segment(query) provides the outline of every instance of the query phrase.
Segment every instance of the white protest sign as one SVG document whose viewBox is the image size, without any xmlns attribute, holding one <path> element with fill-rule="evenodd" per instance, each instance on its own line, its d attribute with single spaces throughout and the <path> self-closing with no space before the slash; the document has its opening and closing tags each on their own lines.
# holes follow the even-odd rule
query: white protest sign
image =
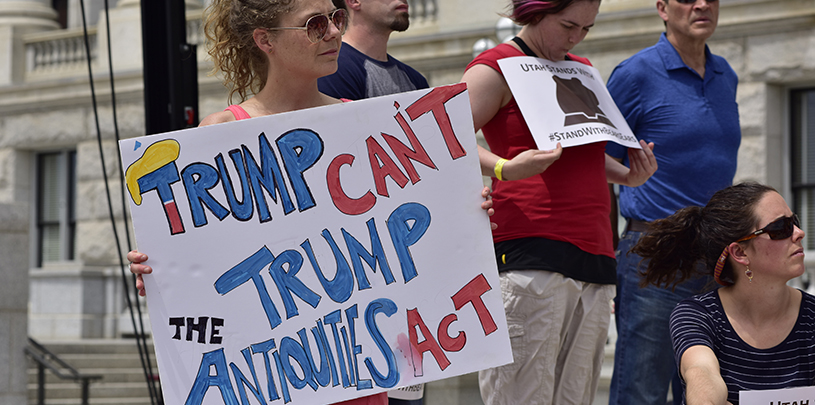
<svg viewBox="0 0 815 405">
<path fill-rule="evenodd" d="M 154 273 L 144 277 L 152 330 L 166 404 L 326 404 L 506 364 L 512 360 L 488 219 L 480 207 L 482 186 L 468 95 L 462 84 L 120 141 L 138 249 L 148 254 Z"/>
<path fill-rule="evenodd" d="M 772 390 L 748 391 L 739 391 L 739 405 L 815 405 L 815 387 L 799 387 L 797 388 L 791 388 Z"/>
<path fill-rule="evenodd" d="M 539 58 L 524 56 L 500 59 L 498 63 L 515 99 L 539 149 L 544 150 L 553 150 L 559 141 L 563 147 L 579 145 L 602 141 L 612 141 L 630 148 L 641 148 L 633 133 L 608 92 L 597 69 L 579 62 L 569 61 L 554 62 Z"/>
</svg>

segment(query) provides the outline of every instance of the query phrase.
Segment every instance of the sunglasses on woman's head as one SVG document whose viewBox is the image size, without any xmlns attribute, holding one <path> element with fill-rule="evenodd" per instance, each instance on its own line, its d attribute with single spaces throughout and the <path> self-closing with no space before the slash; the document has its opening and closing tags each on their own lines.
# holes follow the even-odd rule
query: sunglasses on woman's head
<svg viewBox="0 0 815 405">
<path fill-rule="evenodd" d="M 327 15 L 323 14 L 314 15 L 308 19 L 304 27 L 280 27 L 268 28 L 268 30 L 306 30 L 308 38 L 311 43 L 317 43 L 323 39 L 328 31 L 329 21 L 333 23 L 340 33 L 340 35 L 344 34 L 347 27 L 347 12 L 343 9 L 336 9 Z"/>
<path fill-rule="evenodd" d="M 749 235 L 738 240 L 737 242 L 743 242 L 755 238 L 764 233 L 768 234 L 772 240 L 776 240 L 789 238 L 793 233 L 796 226 L 800 228 L 800 224 L 798 216 L 794 214 L 792 216 L 779 218 L 766 226 L 754 232 Z"/>
</svg>

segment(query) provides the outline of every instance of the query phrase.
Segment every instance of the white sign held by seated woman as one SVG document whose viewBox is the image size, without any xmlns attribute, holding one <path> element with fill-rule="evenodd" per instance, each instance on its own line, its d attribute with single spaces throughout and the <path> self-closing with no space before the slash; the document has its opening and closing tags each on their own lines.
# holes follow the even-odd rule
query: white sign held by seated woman
<svg viewBox="0 0 815 405">
<path fill-rule="evenodd" d="M 742 405 L 808 405 L 810 404 L 815 405 L 815 387 L 802 387 L 771 390 L 749 391 L 740 391 L 739 396 L 739 403 Z"/>
<path fill-rule="evenodd" d="M 557 142 L 566 147 L 604 141 L 612 141 L 630 148 L 640 149 L 638 142 L 610 95 L 597 69 L 579 62 L 569 61 L 554 62 L 539 58 L 523 56 L 500 59 L 498 63 L 539 149 L 544 150 L 555 149 Z"/>
</svg>

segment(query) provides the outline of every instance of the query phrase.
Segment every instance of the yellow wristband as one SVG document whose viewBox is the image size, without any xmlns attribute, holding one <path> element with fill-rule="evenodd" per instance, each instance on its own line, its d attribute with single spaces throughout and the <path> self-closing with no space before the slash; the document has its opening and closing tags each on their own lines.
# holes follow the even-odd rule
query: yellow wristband
<svg viewBox="0 0 815 405">
<path fill-rule="evenodd" d="M 496 178 L 500 181 L 504 181 L 503 177 L 502 172 L 504 164 L 509 160 L 501 158 L 496 162 L 494 169 L 494 172 L 496 176 Z"/>
</svg>

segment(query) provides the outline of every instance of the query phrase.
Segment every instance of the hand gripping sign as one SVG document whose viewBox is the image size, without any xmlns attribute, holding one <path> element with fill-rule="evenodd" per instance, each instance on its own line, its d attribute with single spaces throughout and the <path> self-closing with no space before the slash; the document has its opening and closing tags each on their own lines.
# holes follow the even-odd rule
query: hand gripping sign
<svg viewBox="0 0 815 405">
<path fill-rule="evenodd" d="M 165 402 L 169 404 L 325 404 L 454 376 L 511 362 L 512 358 L 487 217 L 480 207 L 482 185 L 466 87 L 456 85 L 120 141 L 138 248 L 149 255 L 154 272 L 144 279 Z"/>
<path fill-rule="evenodd" d="M 602 141 L 612 141 L 630 148 L 641 148 L 630 128 L 609 94 L 596 68 L 577 62 L 569 61 L 554 62 L 539 58 L 525 56 L 500 59 L 498 63 L 527 124 L 540 150 L 553 150 L 559 141 L 563 147 L 573 146 Z"/>
</svg>

